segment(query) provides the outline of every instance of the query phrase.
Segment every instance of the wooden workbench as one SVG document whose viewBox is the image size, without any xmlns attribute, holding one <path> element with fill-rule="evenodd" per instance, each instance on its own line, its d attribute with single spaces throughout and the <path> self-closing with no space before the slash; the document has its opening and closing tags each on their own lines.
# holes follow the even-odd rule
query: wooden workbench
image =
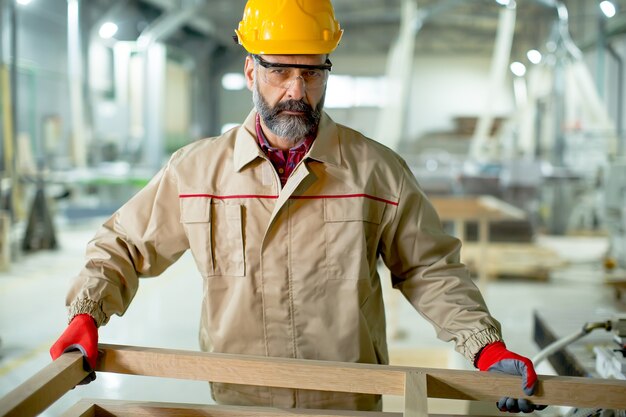
<svg viewBox="0 0 626 417">
<path fill-rule="evenodd" d="M 439 215 L 442 222 L 454 222 L 455 236 L 463 242 L 466 242 L 465 233 L 467 222 L 476 222 L 478 226 L 478 256 L 477 267 L 480 287 L 486 285 L 489 279 L 488 264 L 489 224 L 494 221 L 511 220 L 522 220 L 526 218 L 524 211 L 492 196 L 471 196 L 459 197 L 455 196 L 443 197 L 437 197 L 429 198 Z"/>
</svg>

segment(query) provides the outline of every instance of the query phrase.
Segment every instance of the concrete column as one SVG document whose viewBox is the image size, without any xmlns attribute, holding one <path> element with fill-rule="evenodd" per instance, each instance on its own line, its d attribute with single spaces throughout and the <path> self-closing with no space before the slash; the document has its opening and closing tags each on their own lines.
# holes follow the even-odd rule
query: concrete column
<svg viewBox="0 0 626 417">
<path fill-rule="evenodd" d="M 84 88 L 85 80 L 83 47 L 81 26 L 82 22 L 81 17 L 82 0 L 67 0 L 68 8 L 67 12 L 68 22 L 67 34 L 68 58 L 68 69 L 72 135 L 71 139 L 73 160 L 76 168 L 85 168 L 87 164 L 88 129 L 86 119 L 86 104 L 84 98 Z"/>
<path fill-rule="evenodd" d="M 164 153 L 163 103 L 165 88 L 166 47 L 162 44 L 158 43 L 152 43 L 145 49 L 144 56 L 143 118 L 144 124 L 144 145 L 143 149 L 144 155 L 144 161 L 148 167 L 156 171 L 160 168 L 163 163 Z"/>
</svg>

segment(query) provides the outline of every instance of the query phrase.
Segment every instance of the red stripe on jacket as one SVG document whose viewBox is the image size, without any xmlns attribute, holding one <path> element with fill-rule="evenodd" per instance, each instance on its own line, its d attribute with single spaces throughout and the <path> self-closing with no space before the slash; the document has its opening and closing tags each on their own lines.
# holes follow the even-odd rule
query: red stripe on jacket
<svg viewBox="0 0 626 417">
<path fill-rule="evenodd" d="M 303 196 L 293 196 L 289 199 L 335 199 L 358 198 L 366 198 L 395 206 L 396 206 L 400 203 L 367 194 L 344 194 L 342 195 L 325 195 Z M 239 199 L 252 199 L 256 198 L 261 199 L 278 199 L 278 196 L 272 195 L 251 195 L 247 194 L 241 195 L 223 195 L 221 196 L 209 194 L 180 194 L 179 198 L 213 198 L 218 200 Z"/>
</svg>

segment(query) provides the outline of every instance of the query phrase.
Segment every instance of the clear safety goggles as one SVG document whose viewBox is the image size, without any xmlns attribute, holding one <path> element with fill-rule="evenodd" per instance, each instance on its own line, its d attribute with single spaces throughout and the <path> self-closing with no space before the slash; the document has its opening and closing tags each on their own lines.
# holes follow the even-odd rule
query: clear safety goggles
<svg viewBox="0 0 626 417">
<path fill-rule="evenodd" d="M 252 55 L 254 59 L 262 68 L 258 69 L 261 76 L 265 82 L 273 86 L 288 89 L 291 85 L 293 81 L 299 78 L 305 83 L 306 88 L 315 89 L 324 86 L 328 78 L 328 74 L 332 67 L 331 61 L 328 58 L 325 63 L 321 65 L 289 64 L 267 62 L 258 55 Z"/>
</svg>

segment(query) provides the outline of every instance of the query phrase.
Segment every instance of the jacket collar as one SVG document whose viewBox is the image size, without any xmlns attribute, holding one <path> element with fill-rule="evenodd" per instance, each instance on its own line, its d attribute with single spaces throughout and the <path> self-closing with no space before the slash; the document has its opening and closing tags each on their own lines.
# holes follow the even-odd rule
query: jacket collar
<svg viewBox="0 0 626 417">
<path fill-rule="evenodd" d="M 235 141 L 234 154 L 234 167 L 237 172 L 241 171 L 242 168 L 257 158 L 263 156 L 262 150 L 260 149 L 256 140 L 255 123 L 256 111 L 252 110 L 247 117 L 242 125 L 238 130 Z"/>
<path fill-rule="evenodd" d="M 341 150 L 337 125 L 335 123 L 324 111 L 323 113 L 318 130 L 318 134 L 307 156 L 312 159 L 325 163 L 337 166 L 341 166 Z"/>
<path fill-rule="evenodd" d="M 337 126 L 327 114 L 323 112 L 318 130 L 318 134 L 307 156 L 306 157 L 325 163 L 338 166 L 341 165 L 341 152 Z M 234 168 L 238 173 L 244 167 L 258 157 L 262 157 L 263 154 L 257 143 L 255 129 L 255 123 L 256 111 L 252 110 L 237 133 L 235 142 L 234 153 Z"/>
</svg>

